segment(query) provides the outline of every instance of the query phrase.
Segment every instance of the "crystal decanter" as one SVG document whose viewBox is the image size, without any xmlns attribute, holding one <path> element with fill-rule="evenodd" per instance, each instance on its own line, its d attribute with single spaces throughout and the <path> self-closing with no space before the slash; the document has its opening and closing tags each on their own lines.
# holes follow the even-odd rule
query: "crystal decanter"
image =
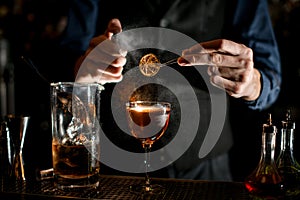
<svg viewBox="0 0 300 200">
<path fill-rule="evenodd" d="M 286 118 L 282 123 L 280 139 L 281 143 L 280 144 L 280 150 L 279 155 L 276 161 L 277 167 L 280 174 L 283 179 L 284 188 L 286 197 L 296 197 L 300 198 L 300 166 L 296 160 L 293 153 L 293 148 L 295 128 L 295 123 L 291 118 L 291 111 L 287 109 Z"/>
<path fill-rule="evenodd" d="M 277 129 L 275 125 L 272 124 L 271 114 L 269 114 L 269 118 L 267 123 L 263 125 L 262 137 L 261 154 L 260 160 L 256 168 L 245 180 L 245 185 L 251 196 L 255 199 L 283 199 L 283 188 L 282 179 L 277 169 L 275 160 L 274 155 L 275 157 L 275 146 Z"/>
</svg>

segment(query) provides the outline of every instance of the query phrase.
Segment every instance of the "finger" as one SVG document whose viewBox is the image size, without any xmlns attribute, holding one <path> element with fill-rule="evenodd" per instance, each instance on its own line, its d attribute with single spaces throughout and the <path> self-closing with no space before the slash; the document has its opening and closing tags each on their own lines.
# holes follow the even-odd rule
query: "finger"
<svg viewBox="0 0 300 200">
<path fill-rule="evenodd" d="M 122 57 L 117 57 L 113 62 L 109 63 L 104 62 L 100 60 L 98 60 L 87 58 L 86 59 L 83 66 L 80 67 L 84 69 L 82 70 L 89 71 L 90 73 L 94 73 L 94 71 L 97 71 L 96 75 L 99 75 L 99 73 L 107 74 L 111 76 L 120 76 L 122 72 L 124 66 L 126 62 L 126 58 Z"/>
<path fill-rule="evenodd" d="M 112 65 L 98 64 L 96 67 L 90 59 L 89 62 L 85 62 L 84 64 L 79 70 L 76 77 L 77 79 L 78 80 L 84 82 L 84 81 L 99 82 L 99 80 L 107 80 L 111 83 L 114 79 L 114 82 L 120 80 L 121 76 L 122 78 L 122 73 L 123 67 L 116 67 Z"/>
<path fill-rule="evenodd" d="M 218 67 L 213 65 L 212 65 L 208 67 L 207 72 L 209 76 L 213 76 L 217 75 L 221 76 L 221 74 Z"/>
<path fill-rule="evenodd" d="M 122 73 L 123 67 L 115 67 L 111 65 L 109 65 L 104 71 L 99 68 L 97 70 L 98 78 L 97 82 L 98 82 L 102 84 L 115 82 L 119 82 L 121 81 L 123 77 Z"/>
<path fill-rule="evenodd" d="M 110 21 L 107 28 L 105 32 L 105 35 L 110 39 L 111 39 L 113 35 L 118 33 L 122 32 L 122 29 L 121 22 L 119 21 L 120 20 L 116 18 L 111 20 Z"/>
<path fill-rule="evenodd" d="M 107 63 L 110 63 L 119 57 L 126 57 L 127 51 L 123 51 L 117 44 L 109 40 L 106 40 L 94 48 L 92 52 L 89 53 L 88 57 L 89 57 L 95 60 L 100 60 Z"/>
<path fill-rule="evenodd" d="M 101 61 L 99 62 L 103 62 L 107 64 L 110 64 L 119 57 L 122 57 L 124 60 L 127 54 L 127 51 L 121 49 L 118 44 L 110 40 L 106 39 L 106 40 L 102 42 L 90 51 L 87 51 L 86 54 L 88 58 L 92 59 L 96 62 Z"/>
<path fill-rule="evenodd" d="M 121 74 L 119 77 L 114 77 L 104 74 L 99 78 L 98 82 L 103 85 L 107 83 L 116 83 L 122 81 L 123 77 Z"/>
<path fill-rule="evenodd" d="M 254 64 L 252 58 L 246 58 L 239 56 L 223 54 L 224 53 L 199 53 L 197 54 L 193 54 L 184 56 L 179 58 L 178 60 L 178 64 L 182 66 L 201 65 L 215 65 L 219 67 L 243 68 L 247 69 L 252 68 Z"/>
<path fill-rule="evenodd" d="M 83 63 L 88 63 L 89 65 L 93 65 L 94 67 L 103 66 L 107 66 L 111 64 L 112 64 L 117 67 L 124 66 L 126 63 L 126 57 L 125 57 L 127 52 L 126 51 L 124 55 L 124 51 L 120 50 L 118 46 L 109 40 L 106 40 L 94 48 L 89 48 L 85 54 L 85 55 L 80 57 L 77 61 L 75 67 L 75 74 L 76 74 Z"/>
<path fill-rule="evenodd" d="M 224 78 L 220 76 L 216 75 L 217 76 L 211 76 L 210 80 L 211 84 L 221 89 L 224 89 L 229 95 L 233 97 L 238 98 L 242 96 L 242 93 L 241 93 L 243 85 L 239 82 L 232 81 Z"/>
<path fill-rule="evenodd" d="M 122 32 L 122 29 L 120 21 L 117 19 L 112 19 L 109 23 L 107 28 L 104 34 L 97 37 L 94 37 L 91 41 L 89 46 L 90 48 L 91 49 L 95 47 L 102 42 L 107 39 L 112 40 L 112 36 L 115 34 Z M 127 54 L 128 53 L 123 51 L 121 52 L 120 52 L 123 56 Z M 113 42 L 112 44 L 116 45 L 115 46 L 117 45 Z"/>
<path fill-rule="evenodd" d="M 184 56 L 189 54 L 204 53 L 211 53 L 209 52 L 214 51 L 216 50 L 211 50 L 211 51 L 203 48 L 203 46 L 199 43 L 193 46 L 188 49 L 186 49 L 182 51 L 182 56 Z"/>
<path fill-rule="evenodd" d="M 102 75 L 106 75 L 112 77 L 120 77 L 122 75 L 123 67 L 115 67 L 111 65 L 109 66 L 103 70 L 99 68 L 97 69 L 98 73 Z"/>
<path fill-rule="evenodd" d="M 249 77 L 250 71 L 240 68 L 231 68 L 225 67 L 209 66 L 207 72 L 209 76 L 220 76 L 225 79 L 236 82 L 245 83 L 249 81 L 250 75 Z"/>
<path fill-rule="evenodd" d="M 248 58 L 238 55 L 240 56 L 235 55 L 231 55 L 220 53 L 211 53 L 210 55 L 209 53 L 211 63 L 220 67 L 224 67 L 239 68 L 250 68 L 252 65 L 253 67 L 253 62 L 252 57 L 246 57 Z"/>
<path fill-rule="evenodd" d="M 220 67 L 218 68 L 219 74 L 216 75 L 219 75 L 223 77 L 223 78 L 237 82 L 246 83 L 248 82 L 251 76 L 251 72 L 250 70 L 246 70 L 242 68 L 232 68 L 224 67 L 220 68 Z"/>
<path fill-rule="evenodd" d="M 100 35 L 100 36 L 92 38 L 92 39 L 89 44 L 89 49 L 92 49 L 105 40 L 107 40 L 107 37 L 104 35 Z"/>
<path fill-rule="evenodd" d="M 188 49 L 184 50 L 182 54 L 183 56 L 188 54 L 203 53 L 221 52 L 230 54 L 237 55 L 241 52 L 241 50 L 245 48 L 245 46 L 234 42 L 229 40 L 221 39 L 216 39 L 218 40 L 213 40 L 205 42 L 200 43 L 195 45 Z"/>
<path fill-rule="evenodd" d="M 242 44 L 236 43 L 232 41 L 223 39 L 219 39 L 210 41 L 200 43 L 204 49 L 212 51 L 213 50 L 220 52 L 221 52 L 234 55 L 248 54 L 251 49 Z"/>
<path fill-rule="evenodd" d="M 210 77 L 210 81 L 212 85 L 216 87 L 224 90 L 225 88 L 223 82 L 224 79 L 221 79 L 223 78 L 217 75 L 211 75 Z"/>
<path fill-rule="evenodd" d="M 209 65 L 213 64 L 211 60 L 211 58 L 210 54 L 206 53 L 200 54 L 202 53 L 197 53 L 199 54 L 193 54 L 185 55 L 179 58 L 178 60 L 178 64 L 181 66 L 201 65 Z"/>
<path fill-rule="evenodd" d="M 118 77 L 122 75 L 123 67 L 124 66 L 126 62 L 126 58 L 120 57 L 119 57 L 106 68 L 105 69 L 103 73 L 113 77 Z"/>
<path fill-rule="evenodd" d="M 89 73 L 85 73 L 87 74 L 81 74 L 81 75 L 76 77 L 76 82 L 96 82 L 102 84 L 109 83 L 113 83 L 120 82 L 123 78 L 123 76 L 121 75 L 117 77 L 118 76 L 112 76 L 105 74 L 101 73 L 97 75 L 92 75 Z"/>
</svg>

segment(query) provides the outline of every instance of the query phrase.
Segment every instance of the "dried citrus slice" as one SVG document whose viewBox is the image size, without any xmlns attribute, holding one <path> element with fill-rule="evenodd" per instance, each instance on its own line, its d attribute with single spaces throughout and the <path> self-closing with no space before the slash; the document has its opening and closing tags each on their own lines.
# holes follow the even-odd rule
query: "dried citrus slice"
<svg viewBox="0 0 300 200">
<path fill-rule="evenodd" d="M 157 74 L 161 66 L 160 62 L 156 56 L 152 53 L 151 53 L 144 55 L 140 60 L 139 64 L 139 68 L 142 74 L 149 77 L 153 76 Z"/>
</svg>

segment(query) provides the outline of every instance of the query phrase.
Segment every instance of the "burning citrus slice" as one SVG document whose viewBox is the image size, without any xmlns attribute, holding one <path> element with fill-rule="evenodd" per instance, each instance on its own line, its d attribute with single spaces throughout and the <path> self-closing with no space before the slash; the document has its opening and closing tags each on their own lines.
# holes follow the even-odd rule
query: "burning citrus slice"
<svg viewBox="0 0 300 200">
<path fill-rule="evenodd" d="M 154 54 L 150 53 L 145 55 L 140 59 L 139 66 L 139 68 L 142 74 L 149 77 L 153 76 L 157 74 L 160 68 L 160 62 L 156 56 Z"/>
</svg>

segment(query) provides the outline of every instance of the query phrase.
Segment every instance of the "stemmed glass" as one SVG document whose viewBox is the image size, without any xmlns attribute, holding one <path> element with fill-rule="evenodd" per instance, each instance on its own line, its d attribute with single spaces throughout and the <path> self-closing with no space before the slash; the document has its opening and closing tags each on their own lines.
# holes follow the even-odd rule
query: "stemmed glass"
<svg viewBox="0 0 300 200">
<path fill-rule="evenodd" d="M 159 193 L 163 191 L 163 188 L 159 185 L 155 184 L 151 184 L 150 178 L 148 174 L 150 163 L 149 164 L 150 157 L 149 153 L 154 142 L 160 139 L 165 132 L 168 126 L 169 122 L 171 108 L 171 104 L 167 102 L 149 101 L 131 101 L 126 103 L 126 108 L 129 127 L 132 135 L 140 141 L 145 151 L 145 182 L 143 185 L 131 186 L 131 190 L 134 192 L 151 194 L 152 193 Z"/>
</svg>

